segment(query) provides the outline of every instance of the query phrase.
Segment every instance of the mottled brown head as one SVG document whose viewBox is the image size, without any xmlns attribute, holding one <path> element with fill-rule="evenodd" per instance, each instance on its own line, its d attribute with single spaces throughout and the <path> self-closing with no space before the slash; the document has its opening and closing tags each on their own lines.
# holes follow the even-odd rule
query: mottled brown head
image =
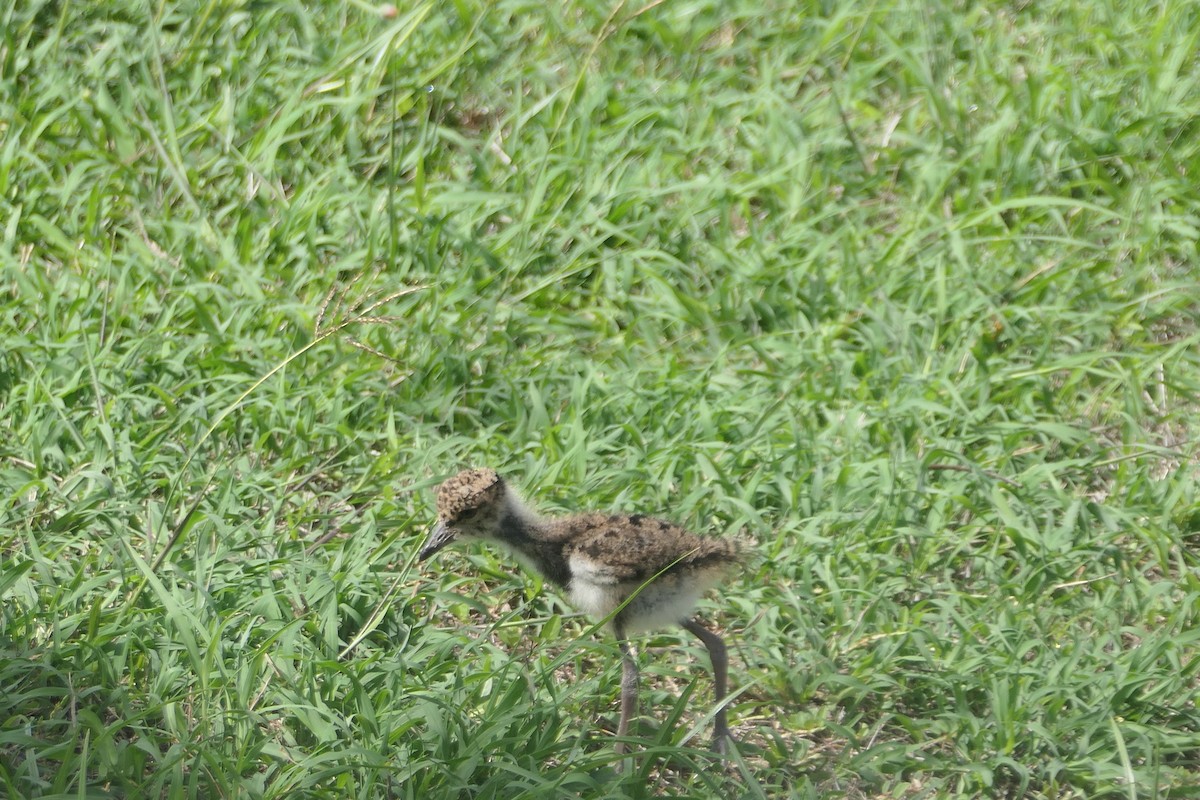
<svg viewBox="0 0 1200 800">
<path fill-rule="evenodd" d="M 506 488 L 504 482 L 494 470 L 486 468 L 466 470 L 445 481 L 436 491 L 436 500 L 438 520 L 434 530 L 419 555 L 420 561 L 428 558 L 460 537 L 479 538 L 493 534 L 501 512 Z"/>
<path fill-rule="evenodd" d="M 451 526 L 466 517 L 470 516 L 482 507 L 496 504 L 500 499 L 504 490 L 504 482 L 494 470 L 485 468 L 466 470 L 447 480 L 437 489 L 436 496 L 438 517 L 439 521 Z"/>
</svg>

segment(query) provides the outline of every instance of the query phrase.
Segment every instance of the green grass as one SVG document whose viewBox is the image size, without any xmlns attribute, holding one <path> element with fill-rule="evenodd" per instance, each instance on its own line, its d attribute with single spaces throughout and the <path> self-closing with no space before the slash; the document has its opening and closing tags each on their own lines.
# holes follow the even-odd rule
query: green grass
<svg viewBox="0 0 1200 800">
<path fill-rule="evenodd" d="M 405 3 L 394 20 L 361 3 L 63 3 L 29 0 L 0 8 L 0 793 L 6 797 L 321 798 L 715 797 L 1200 798 L 1200 499 L 1197 495 L 1200 377 L 1200 6 L 1179 0 L 1152 3 L 762 2 L 683 0 L 654 4 Z M 722 771 L 705 752 L 712 692 L 702 647 L 675 631 L 643 639 L 644 701 L 636 768 L 618 774 L 610 736 L 620 673 L 615 644 L 538 581 L 490 550 L 456 551 L 429 568 L 412 563 L 433 516 L 431 488 L 465 465 L 493 465 L 547 512 L 592 508 L 658 512 L 700 531 L 755 541 L 753 562 L 703 609 L 730 639 L 738 753 Z"/>
</svg>

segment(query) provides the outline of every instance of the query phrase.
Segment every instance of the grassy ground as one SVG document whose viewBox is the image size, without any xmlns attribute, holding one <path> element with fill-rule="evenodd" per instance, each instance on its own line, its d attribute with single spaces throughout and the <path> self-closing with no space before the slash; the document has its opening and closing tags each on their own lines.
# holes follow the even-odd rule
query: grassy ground
<svg viewBox="0 0 1200 800">
<path fill-rule="evenodd" d="M 23 797 L 498 798 L 574 796 L 1200 798 L 1200 608 L 1197 396 L 1200 392 L 1200 6 L 1190 2 L 877 2 L 414 3 L 389 19 L 362 3 L 70 3 L 24 0 L 0 11 L 0 795 Z M 672 631 L 643 640 L 645 688 L 637 765 L 618 775 L 609 736 L 620 672 L 614 644 L 539 583 L 490 551 L 448 553 L 429 569 L 412 562 L 433 517 L 431 487 L 466 465 L 493 465 L 550 513 L 587 507 L 659 512 L 700 531 L 756 541 L 756 558 L 704 611 L 730 638 L 739 752 L 722 770 L 704 753 L 712 697 L 702 648 Z"/>
</svg>

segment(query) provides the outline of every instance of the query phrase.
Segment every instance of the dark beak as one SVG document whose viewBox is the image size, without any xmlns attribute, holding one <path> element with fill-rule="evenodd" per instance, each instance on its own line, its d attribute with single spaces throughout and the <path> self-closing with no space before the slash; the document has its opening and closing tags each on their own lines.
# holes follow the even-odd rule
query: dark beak
<svg viewBox="0 0 1200 800">
<path fill-rule="evenodd" d="M 456 537 L 455 533 L 446 526 L 444 522 L 439 521 L 433 530 L 418 556 L 418 561 L 423 561 L 435 554 L 454 541 Z"/>
</svg>

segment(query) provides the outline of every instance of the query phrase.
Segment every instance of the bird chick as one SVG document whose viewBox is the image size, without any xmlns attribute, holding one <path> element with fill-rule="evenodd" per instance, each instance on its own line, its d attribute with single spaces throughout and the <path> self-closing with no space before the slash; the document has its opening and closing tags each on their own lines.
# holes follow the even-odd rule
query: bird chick
<svg viewBox="0 0 1200 800">
<path fill-rule="evenodd" d="M 623 655 L 621 710 L 618 738 L 626 736 L 637 707 L 638 667 L 627 637 L 630 632 L 677 623 L 698 637 L 710 652 L 718 708 L 714 715 L 714 748 L 723 753 L 730 735 L 723 703 L 726 695 L 727 657 L 724 641 L 693 617 L 696 602 L 739 564 L 738 546 L 732 541 L 698 536 L 671 522 L 639 514 L 613 515 L 592 512 L 555 519 L 545 518 L 528 509 L 493 469 L 471 469 L 446 480 L 436 491 L 437 524 L 418 556 L 423 561 L 457 540 L 482 540 L 501 544 L 550 582 L 565 591 L 573 605 L 592 616 L 610 620 Z M 617 742 L 618 753 L 624 750 L 623 742 Z"/>
</svg>

